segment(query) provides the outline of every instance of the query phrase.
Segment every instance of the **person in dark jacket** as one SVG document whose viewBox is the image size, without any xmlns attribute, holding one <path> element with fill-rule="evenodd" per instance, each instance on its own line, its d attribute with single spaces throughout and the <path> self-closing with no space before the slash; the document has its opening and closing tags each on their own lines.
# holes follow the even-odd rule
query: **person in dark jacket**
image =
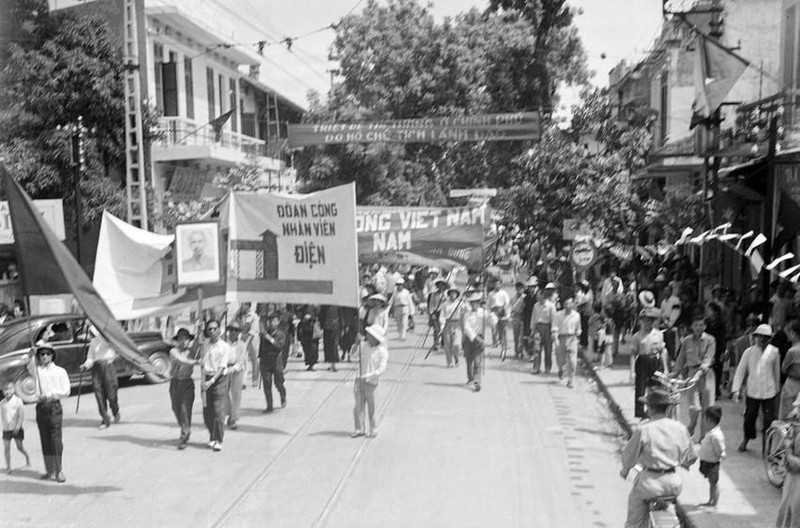
<svg viewBox="0 0 800 528">
<path fill-rule="evenodd" d="M 286 406 L 286 392 L 284 384 L 282 353 L 286 339 L 286 332 L 280 328 L 280 315 L 276 313 L 269 316 L 265 330 L 260 334 L 259 359 L 260 369 L 267 406 L 264 412 L 273 412 L 273 401 L 272 387 L 273 379 L 281 399 L 281 408 Z"/>
<path fill-rule="evenodd" d="M 337 371 L 336 365 L 340 360 L 338 352 L 338 343 L 340 332 L 340 328 L 339 307 L 330 305 L 322 305 L 320 311 L 320 320 L 323 331 L 323 339 L 324 361 L 330 363 L 328 370 Z"/>
<path fill-rule="evenodd" d="M 303 349 L 304 360 L 307 370 L 312 371 L 318 360 L 319 337 L 315 331 L 315 327 L 319 324 L 314 316 L 310 313 L 306 313 L 298 324 L 297 335 Z"/>
</svg>

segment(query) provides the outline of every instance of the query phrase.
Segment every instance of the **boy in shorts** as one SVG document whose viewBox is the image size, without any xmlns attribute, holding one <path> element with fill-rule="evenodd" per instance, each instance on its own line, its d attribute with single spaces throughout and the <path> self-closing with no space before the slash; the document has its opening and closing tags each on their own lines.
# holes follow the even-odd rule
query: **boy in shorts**
<svg viewBox="0 0 800 528">
<path fill-rule="evenodd" d="M 26 460 L 25 468 L 30 466 L 30 458 L 23 446 L 24 432 L 23 426 L 24 422 L 24 409 L 22 400 L 15 394 L 15 390 L 13 382 L 7 382 L 3 387 L 3 398 L 0 402 L 0 415 L 2 419 L 2 433 L 6 466 L 6 471 L 11 474 L 10 453 L 11 440 L 14 439 L 18 450 L 25 456 Z"/>
<path fill-rule="evenodd" d="M 701 505 L 711 508 L 717 508 L 720 493 L 718 487 L 720 463 L 726 456 L 726 450 L 724 434 L 720 426 L 722 411 L 719 406 L 713 405 L 706 408 L 703 416 L 711 428 L 702 439 L 698 454 L 700 462 L 700 472 L 709 480 L 709 501 Z"/>
</svg>

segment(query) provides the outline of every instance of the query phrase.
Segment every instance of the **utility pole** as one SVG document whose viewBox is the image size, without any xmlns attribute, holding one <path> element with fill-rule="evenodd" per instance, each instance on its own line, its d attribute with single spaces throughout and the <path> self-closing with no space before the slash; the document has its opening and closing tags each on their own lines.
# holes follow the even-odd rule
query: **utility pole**
<svg viewBox="0 0 800 528">
<path fill-rule="evenodd" d="M 76 258 L 78 263 L 82 265 L 82 238 L 81 234 L 82 230 L 82 202 L 80 192 L 80 185 L 85 167 L 85 148 L 84 141 L 87 130 L 83 124 L 83 116 L 78 116 L 76 123 L 69 124 L 65 128 L 70 134 L 71 143 L 70 156 L 70 163 L 72 170 L 72 180 L 71 185 L 74 191 L 75 232 L 76 248 Z"/>
<path fill-rule="evenodd" d="M 781 116 L 777 109 L 777 103 L 773 103 L 768 129 L 768 147 L 766 159 L 767 163 L 767 192 L 764 204 L 763 232 L 767 234 L 768 241 L 764 246 L 764 252 L 763 259 L 765 263 L 771 262 L 774 257 L 773 251 L 775 243 L 776 219 L 778 207 L 778 203 L 776 184 L 776 164 L 775 159 L 777 151 L 777 147 L 779 120 Z M 762 295 L 764 310 L 764 321 L 768 320 L 769 314 L 769 307 L 771 272 L 766 270 L 762 270 Z"/>
</svg>

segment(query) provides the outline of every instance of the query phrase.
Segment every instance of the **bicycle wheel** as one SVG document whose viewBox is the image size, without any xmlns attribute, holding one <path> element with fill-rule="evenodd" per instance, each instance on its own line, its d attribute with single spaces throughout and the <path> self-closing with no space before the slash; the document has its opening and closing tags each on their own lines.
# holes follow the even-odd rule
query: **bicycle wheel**
<svg viewBox="0 0 800 528">
<path fill-rule="evenodd" d="M 783 427 L 771 426 L 767 432 L 765 441 L 764 460 L 766 475 L 770 483 L 774 486 L 778 488 L 782 487 L 785 479 L 786 473 L 785 458 L 787 449 L 786 440 L 786 432 Z"/>
</svg>

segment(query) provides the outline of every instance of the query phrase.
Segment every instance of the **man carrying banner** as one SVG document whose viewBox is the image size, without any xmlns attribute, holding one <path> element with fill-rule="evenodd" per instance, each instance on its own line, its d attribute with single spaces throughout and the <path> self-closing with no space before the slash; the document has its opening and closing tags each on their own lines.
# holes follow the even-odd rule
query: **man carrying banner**
<svg viewBox="0 0 800 528">
<path fill-rule="evenodd" d="M 204 335 L 208 341 L 203 344 L 202 371 L 204 381 L 200 387 L 205 394 L 205 405 L 203 410 L 204 420 L 209 432 L 210 438 L 208 446 L 215 451 L 221 451 L 224 434 L 225 405 L 227 398 L 229 382 L 227 375 L 229 365 L 234 363 L 234 355 L 229 344 L 221 339 L 220 326 L 219 322 L 212 319 L 206 324 Z"/>
<path fill-rule="evenodd" d="M 70 392 L 70 384 L 67 372 L 61 367 L 54 363 L 55 350 L 46 344 L 42 344 L 31 350 L 28 366 L 29 371 L 36 381 L 37 391 L 36 417 L 45 465 L 45 474 L 41 476 L 42 480 L 53 479 L 60 483 L 66 482 L 62 469 L 62 455 L 63 451 L 62 432 L 63 413 L 60 400 L 69 396 Z"/>
<path fill-rule="evenodd" d="M 405 286 L 405 281 L 401 278 L 397 278 L 395 281 L 396 288 L 395 292 L 390 301 L 390 310 L 393 314 L 397 323 L 399 340 L 405 342 L 409 323 L 409 317 L 413 317 L 415 310 L 413 298 L 409 290 Z"/>
<path fill-rule="evenodd" d="M 281 359 L 281 353 L 287 338 L 285 331 L 280 326 L 280 315 L 275 313 L 268 316 L 266 327 L 261 336 L 259 350 L 259 358 L 263 387 L 267 405 L 263 412 L 268 413 L 274 410 L 272 389 L 273 379 L 281 399 L 281 408 L 286 406 L 286 391 L 284 386 L 283 365 Z"/>
<path fill-rule="evenodd" d="M 466 307 L 460 297 L 460 291 L 454 287 L 449 287 L 447 291 L 447 298 L 441 306 L 439 317 L 443 335 L 445 354 L 448 368 L 459 365 L 459 349 L 462 341 L 461 334 L 462 315 Z"/>
<path fill-rule="evenodd" d="M 93 337 L 89 345 L 86 359 L 80 368 L 84 370 L 92 369 L 92 381 L 93 389 L 102 421 L 99 428 L 104 430 L 110 426 L 111 418 L 108 413 L 109 407 L 116 423 L 120 422 L 120 416 L 118 400 L 118 382 L 116 368 L 113 361 L 117 358 L 116 352 L 100 334 L 92 324 L 89 329 Z"/>
<path fill-rule="evenodd" d="M 469 306 L 464 313 L 462 319 L 463 336 L 462 340 L 468 380 L 467 384 L 474 384 L 475 393 L 481 390 L 481 382 L 484 357 L 485 339 L 486 332 L 491 332 L 494 327 L 494 317 L 482 307 L 483 294 L 479 291 L 472 291 L 465 294 Z"/>
</svg>

